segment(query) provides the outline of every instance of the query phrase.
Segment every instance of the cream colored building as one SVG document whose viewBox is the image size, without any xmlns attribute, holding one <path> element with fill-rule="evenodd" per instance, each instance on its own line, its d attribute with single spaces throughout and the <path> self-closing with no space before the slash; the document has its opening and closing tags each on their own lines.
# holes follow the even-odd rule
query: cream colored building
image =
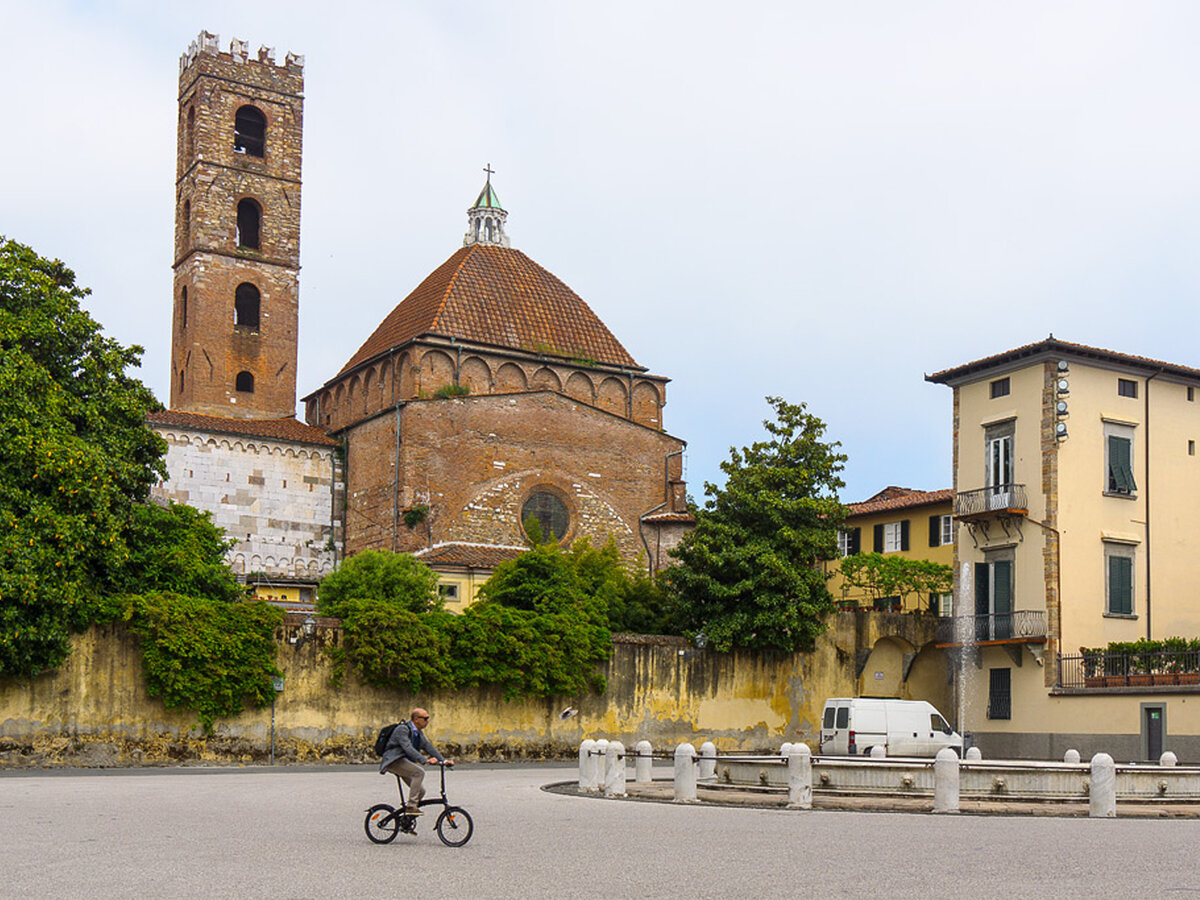
<svg viewBox="0 0 1200 900">
<path fill-rule="evenodd" d="M 893 486 L 888 486 L 866 500 L 846 505 L 848 513 L 838 538 L 840 559 L 860 553 L 892 554 L 911 560 L 926 560 L 943 565 L 952 565 L 955 527 L 952 516 L 953 492 L 949 489 L 925 491 Z M 929 613 L 935 615 L 950 615 L 951 595 L 893 596 L 877 597 L 844 581 L 839 560 L 823 563 L 829 577 L 828 588 L 841 609 L 872 607 L 884 611 Z"/>
<path fill-rule="evenodd" d="M 926 380 L 953 388 L 955 519 L 959 525 L 955 550 L 956 617 L 940 638 L 942 647 L 959 648 L 958 721 L 987 755 L 1056 758 L 1072 746 L 1086 756 L 1104 750 L 1119 760 L 1151 759 L 1170 749 L 1182 760 L 1200 760 L 1200 687 L 1179 676 L 1109 679 L 1089 677 L 1079 648 L 1106 646 L 1110 642 L 1200 636 L 1200 605 L 1194 594 L 1200 574 L 1200 461 L 1200 370 L 1061 341 L 1053 338 L 929 375 Z"/>
</svg>

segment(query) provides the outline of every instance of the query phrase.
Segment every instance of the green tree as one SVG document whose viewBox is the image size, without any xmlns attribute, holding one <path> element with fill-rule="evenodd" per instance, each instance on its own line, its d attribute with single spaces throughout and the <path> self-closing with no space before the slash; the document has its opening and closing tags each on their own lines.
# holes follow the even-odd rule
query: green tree
<svg viewBox="0 0 1200 900">
<path fill-rule="evenodd" d="M 620 564 L 614 547 L 595 550 L 584 540 L 567 552 L 553 544 L 539 544 L 515 559 L 501 564 L 480 590 L 478 600 L 453 622 L 454 638 L 455 680 L 459 685 L 502 684 L 507 699 L 537 696 L 570 696 L 590 689 L 602 693 L 606 683 L 595 667 L 611 655 L 611 633 L 608 626 L 608 600 L 613 591 L 614 563 Z"/>
<path fill-rule="evenodd" d="M 836 451 L 839 444 L 822 441 L 826 425 L 800 404 L 791 404 L 777 397 L 767 397 L 777 419 L 763 421 L 770 438 L 730 452 L 730 458 L 720 465 L 727 478 L 724 487 L 705 484 L 706 504 L 696 511 L 697 525 L 672 553 L 680 562 L 665 572 L 666 583 L 676 595 L 685 626 L 693 632 L 703 631 L 714 650 L 741 648 L 786 652 L 811 649 L 835 604 L 817 562 L 835 555 L 837 530 L 846 513 L 837 496 L 845 455 Z"/>
<path fill-rule="evenodd" d="M 876 602 L 893 597 L 898 599 L 901 610 L 917 608 L 921 600 L 929 595 L 947 593 L 952 589 L 953 569 L 949 566 L 927 560 L 911 559 L 891 554 L 869 553 L 849 556 L 842 560 L 840 569 L 845 586 L 860 589 Z M 916 598 L 914 603 L 907 602 L 912 598 Z"/>
<path fill-rule="evenodd" d="M 75 275 L 60 262 L 44 259 L 24 245 L 0 237 L 0 444 L 5 450 L 0 456 L 0 675 L 29 676 L 58 665 L 69 652 L 69 633 L 87 626 L 104 581 L 129 562 L 128 530 L 134 509 L 165 470 L 161 458 L 166 446 L 145 424 L 146 413 L 158 406 L 148 388 L 125 373 L 140 362 L 141 347 L 125 347 L 101 334 L 101 327 L 79 306 L 88 291 L 75 285 Z"/>
<path fill-rule="evenodd" d="M 104 589 L 115 594 L 137 594 L 155 591 L 233 602 L 245 598 L 246 588 L 237 581 L 223 556 L 231 544 L 211 521 L 211 514 L 183 504 L 172 503 L 166 507 L 150 504 L 137 505 L 133 508 L 125 537 L 129 552 L 128 558 L 108 575 Z"/>
<path fill-rule="evenodd" d="M 449 684 L 450 615 L 443 611 L 437 593 L 437 575 L 429 567 L 410 555 L 367 549 L 345 560 L 339 569 L 325 578 L 320 587 L 316 606 L 321 613 L 342 619 L 343 641 L 328 651 L 334 663 L 334 682 L 339 682 L 351 666 L 366 683 L 383 687 L 402 687 L 412 692 Z"/>
<path fill-rule="evenodd" d="M 343 617 L 341 605 L 350 600 L 367 600 L 380 602 L 416 613 L 422 613 L 440 606 L 437 590 L 437 575 L 426 565 L 411 555 L 374 550 L 364 550 L 345 560 L 340 567 L 321 582 L 318 599 L 318 609 L 329 616 Z"/>
</svg>

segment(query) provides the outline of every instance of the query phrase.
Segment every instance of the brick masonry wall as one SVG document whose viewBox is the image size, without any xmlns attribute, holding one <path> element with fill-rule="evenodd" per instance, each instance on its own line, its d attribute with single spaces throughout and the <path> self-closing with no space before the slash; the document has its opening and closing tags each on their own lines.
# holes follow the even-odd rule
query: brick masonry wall
<svg viewBox="0 0 1200 900">
<path fill-rule="evenodd" d="M 168 480 L 154 487 L 152 497 L 183 503 L 212 512 L 214 521 L 236 543 L 226 556 L 236 574 L 255 572 L 316 580 L 333 570 L 341 521 L 334 514 L 334 493 L 341 490 L 335 455 L 324 447 L 158 426 L 154 430 L 167 441 Z"/>
<path fill-rule="evenodd" d="M 302 65 L 293 61 L 282 65 L 202 50 L 186 61 L 180 74 L 171 408 L 214 415 L 269 418 L 295 415 L 303 91 Z M 234 121 L 238 108 L 251 104 L 266 116 L 266 143 L 263 157 L 234 151 Z M 256 250 L 237 246 L 237 205 L 243 199 L 252 199 L 262 210 L 260 245 Z M 257 286 L 261 299 L 259 326 L 234 326 L 234 296 L 243 281 Z M 234 385 L 239 371 L 254 375 L 254 393 L 238 392 Z"/>
<path fill-rule="evenodd" d="M 1060 537 L 1057 531 L 1058 523 L 1058 443 L 1055 433 L 1057 418 L 1055 413 L 1057 370 L 1055 362 L 1047 360 L 1044 364 L 1040 441 L 1041 445 L 1041 485 L 1045 506 L 1045 528 L 1041 528 L 1044 542 L 1042 550 L 1047 628 L 1047 641 L 1045 649 L 1044 686 L 1053 687 L 1058 681 L 1058 656 L 1061 639 L 1059 632 Z"/>
<path fill-rule="evenodd" d="M 622 416 L 650 428 L 661 429 L 667 379 L 598 365 L 592 366 L 518 353 L 421 342 L 414 342 L 393 357 L 384 357 L 331 381 L 318 392 L 305 398 L 307 423 L 333 431 L 341 430 L 400 401 L 429 398 L 446 386 L 461 385 L 472 395 L 525 392 L 532 390 L 554 390 L 615 415 Z"/>
<path fill-rule="evenodd" d="M 399 477 L 397 482 L 396 416 L 390 413 L 364 421 L 349 431 L 347 467 L 347 552 L 370 548 L 391 549 L 394 535 L 397 550 L 413 551 L 437 542 L 462 542 L 523 546 L 520 509 L 534 488 L 557 494 L 571 515 L 566 540 L 587 536 L 595 543 L 614 537 L 623 555 L 633 560 L 646 555 L 638 518 L 666 500 L 666 455 L 683 447 L 677 439 L 551 392 L 515 395 L 497 395 L 409 402 L 400 410 Z M 418 505 L 430 506 L 428 522 L 410 531 L 398 520 L 397 512 Z"/>
</svg>

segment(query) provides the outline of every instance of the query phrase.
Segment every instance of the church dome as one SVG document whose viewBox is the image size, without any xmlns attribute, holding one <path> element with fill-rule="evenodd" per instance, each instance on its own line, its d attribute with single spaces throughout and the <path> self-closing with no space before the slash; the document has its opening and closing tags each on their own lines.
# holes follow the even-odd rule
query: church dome
<svg viewBox="0 0 1200 900">
<path fill-rule="evenodd" d="M 396 306 L 341 370 L 339 375 L 422 336 L 439 336 L 483 345 L 644 371 L 586 303 L 558 278 L 518 250 L 492 243 L 474 242 L 458 250 Z"/>
</svg>

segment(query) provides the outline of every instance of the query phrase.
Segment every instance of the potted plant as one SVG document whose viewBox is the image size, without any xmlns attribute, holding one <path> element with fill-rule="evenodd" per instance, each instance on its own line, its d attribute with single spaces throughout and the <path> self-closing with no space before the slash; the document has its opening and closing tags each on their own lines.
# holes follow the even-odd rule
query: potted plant
<svg viewBox="0 0 1200 900">
<path fill-rule="evenodd" d="M 1089 688 L 1099 688 L 1105 686 L 1105 677 L 1101 670 L 1103 652 L 1102 648 L 1088 648 L 1080 646 L 1080 651 L 1084 676 L 1084 687 Z"/>
</svg>

